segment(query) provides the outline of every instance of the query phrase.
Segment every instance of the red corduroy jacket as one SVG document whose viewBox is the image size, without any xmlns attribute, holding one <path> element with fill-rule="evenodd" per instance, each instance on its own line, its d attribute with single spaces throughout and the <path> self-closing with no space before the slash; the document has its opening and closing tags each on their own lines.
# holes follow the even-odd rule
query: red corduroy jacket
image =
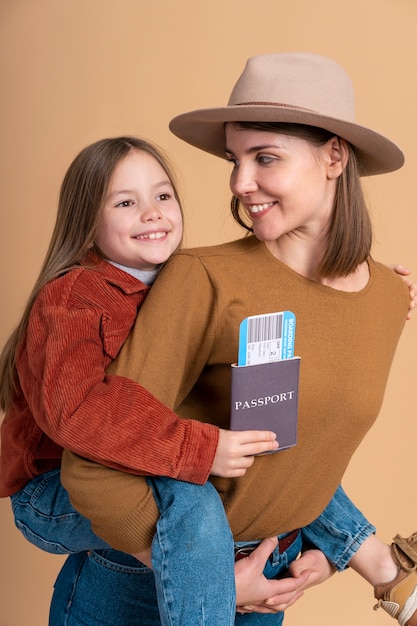
<svg viewBox="0 0 417 626">
<path fill-rule="evenodd" d="M 0 479 L 0 497 L 15 493 L 34 477 L 60 465 L 63 447 L 111 467 L 142 475 L 162 475 L 199 484 L 206 482 L 213 462 L 218 440 L 218 427 L 193 420 L 181 419 L 138 384 L 121 376 L 106 375 L 106 368 L 117 355 L 132 326 L 149 288 L 135 278 L 106 262 L 94 257 L 95 268 L 84 267 L 73 270 L 45 286 L 33 306 L 27 331 L 19 348 L 17 361 L 19 388 L 12 405 L 5 415 L 1 428 Z"/>
</svg>

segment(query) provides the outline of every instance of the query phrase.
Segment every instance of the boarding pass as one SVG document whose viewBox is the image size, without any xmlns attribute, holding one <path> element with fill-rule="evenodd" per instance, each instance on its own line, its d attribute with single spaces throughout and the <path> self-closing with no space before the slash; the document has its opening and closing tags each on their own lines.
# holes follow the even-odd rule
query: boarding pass
<svg viewBox="0 0 417 626">
<path fill-rule="evenodd" d="M 240 325 L 239 334 L 239 340 L 238 363 L 239 366 L 260 364 L 280 360 L 294 358 L 294 348 L 296 319 L 294 314 L 290 311 L 283 311 L 274 313 L 250 316 L 244 319 Z"/>
</svg>

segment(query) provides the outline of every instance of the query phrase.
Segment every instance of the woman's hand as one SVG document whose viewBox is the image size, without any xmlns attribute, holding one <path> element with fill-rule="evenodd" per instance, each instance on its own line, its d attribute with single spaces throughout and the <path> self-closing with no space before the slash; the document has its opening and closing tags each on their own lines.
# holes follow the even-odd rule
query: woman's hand
<svg viewBox="0 0 417 626">
<path fill-rule="evenodd" d="M 310 571 L 299 569 L 297 577 L 285 578 L 277 580 L 269 580 L 264 576 L 263 571 L 268 558 L 277 545 L 277 538 L 267 538 L 247 557 L 238 561 L 235 565 L 236 597 L 237 612 L 242 613 L 254 612 L 265 613 L 274 613 L 281 611 L 295 603 L 303 594 L 303 588 L 307 586 L 307 582 L 310 576 Z"/>
<path fill-rule="evenodd" d="M 237 595 L 236 602 L 238 612 L 243 613 L 253 612 L 266 613 L 273 613 L 284 611 L 294 604 L 303 595 L 304 590 L 327 580 L 335 571 L 321 551 L 314 549 L 304 552 L 301 557 L 292 563 L 289 568 L 289 576 L 278 580 L 269 580 L 264 577 L 263 570 L 267 559 L 276 546 L 277 542 L 276 538 L 270 538 L 265 540 L 247 557 L 237 562 L 235 566 L 236 591 Z"/>
<path fill-rule="evenodd" d="M 327 580 L 335 571 L 321 551 L 314 549 L 308 550 L 298 559 L 289 566 L 289 576 L 278 580 L 266 578 L 263 573 L 265 565 L 270 555 L 277 546 L 277 538 L 267 538 L 247 557 L 238 561 L 235 565 L 236 599 L 236 610 L 240 613 L 258 612 L 263 613 L 274 613 L 286 610 L 298 600 L 303 594 L 304 590 Z M 133 555 L 140 561 L 151 568 L 151 547 L 144 551 Z"/>
<path fill-rule="evenodd" d="M 417 285 L 409 278 L 410 270 L 399 264 L 394 265 L 389 265 L 389 267 L 399 274 L 409 289 L 410 299 L 409 312 L 406 319 L 408 320 L 411 319 L 413 309 L 417 306 Z"/>
</svg>

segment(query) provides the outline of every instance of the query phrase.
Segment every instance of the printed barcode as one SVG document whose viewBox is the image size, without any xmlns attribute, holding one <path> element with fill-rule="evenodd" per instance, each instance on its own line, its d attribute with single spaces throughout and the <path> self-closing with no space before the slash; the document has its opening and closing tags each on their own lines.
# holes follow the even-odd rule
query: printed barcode
<svg viewBox="0 0 417 626">
<path fill-rule="evenodd" d="M 248 320 L 247 335 L 248 343 L 252 343 L 262 341 L 268 341 L 282 338 L 283 313 L 273 314 L 259 317 L 249 318 Z"/>
</svg>

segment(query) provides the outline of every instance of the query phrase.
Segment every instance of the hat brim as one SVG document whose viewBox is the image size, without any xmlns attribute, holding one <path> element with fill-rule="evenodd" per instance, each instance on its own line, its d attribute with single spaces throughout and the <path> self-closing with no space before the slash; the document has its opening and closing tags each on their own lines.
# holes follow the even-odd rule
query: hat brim
<svg viewBox="0 0 417 626">
<path fill-rule="evenodd" d="M 304 124 L 325 129 L 346 140 L 352 145 L 358 158 L 361 176 L 367 176 L 385 173 L 397 170 L 404 164 L 404 154 L 398 146 L 384 136 L 370 129 L 352 122 L 320 115 L 312 111 L 279 105 L 259 104 L 252 104 L 194 110 L 177 116 L 172 119 L 169 125 L 170 130 L 179 138 L 196 147 L 219 157 L 226 158 L 225 149 L 225 135 L 224 126 L 226 122 L 280 122 Z"/>
</svg>

